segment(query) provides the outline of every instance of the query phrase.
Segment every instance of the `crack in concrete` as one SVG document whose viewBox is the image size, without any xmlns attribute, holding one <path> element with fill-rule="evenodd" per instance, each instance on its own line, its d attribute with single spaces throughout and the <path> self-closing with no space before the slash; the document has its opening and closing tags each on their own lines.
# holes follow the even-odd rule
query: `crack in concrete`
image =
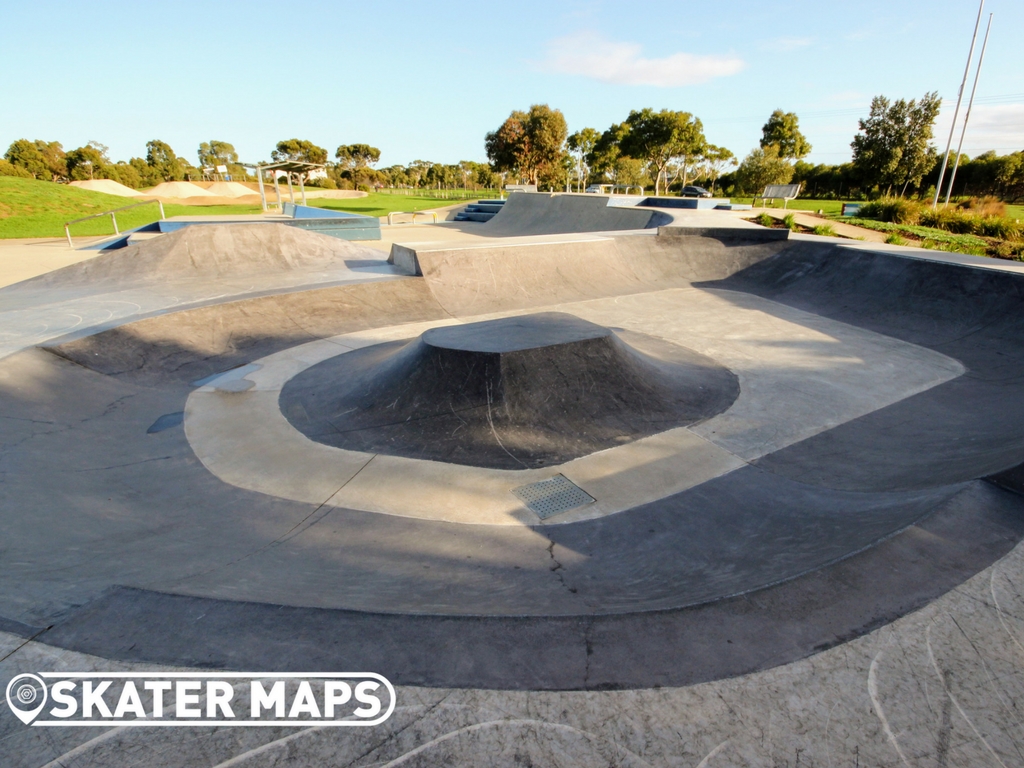
<svg viewBox="0 0 1024 768">
<path fill-rule="evenodd" d="M 547 549 L 550 559 L 553 564 L 549 570 L 554 573 L 563 587 L 573 594 L 577 593 L 577 588 L 569 586 L 565 581 L 563 564 L 556 558 L 554 553 L 555 541 L 550 541 Z"/>
<path fill-rule="evenodd" d="M 87 468 L 73 470 L 75 473 L 101 471 L 134 466 L 176 458 L 172 455 L 157 457 L 128 463 L 101 467 Z"/>
<path fill-rule="evenodd" d="M 346 764 L 348 766 L 353 766 L 369 755 L 378 750 L 415 725 L 422 722 L 453 695 L 450 690 L 443 697 L 433 704 L 427 707 L 423 713 L 417 718 L 412 719 L 408 724 L 390 733 L 382 740 L 369 748 Z"/>
</svg>

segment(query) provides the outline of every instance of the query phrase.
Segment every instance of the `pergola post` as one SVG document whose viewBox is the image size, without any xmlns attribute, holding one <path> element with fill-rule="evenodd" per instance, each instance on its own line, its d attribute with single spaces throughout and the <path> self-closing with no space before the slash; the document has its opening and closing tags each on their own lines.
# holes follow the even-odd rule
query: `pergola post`
<svg viewBox="0 0 1024 768">
<path fill-rule="evenodd" d="M 268 207 L 267 203 L 263 177 L 263 172 L 261 167 L 257 164 L 256 169 L 256 173 L 258 182 L 259 194 L 260 192 L 262 210 L 264 214 L 268 212 Z"/>
<path fill-rule="evenodd" d="M 324 164 L 315 164 L 296 161 L 283 161 L 267 164 L 258 163 L 254 165 L 244 164 L 246 168 L 255 168 L 256 170 L 262 209 L 265 214 L 270 212 L 270 204 L 264 174 L 269 172 L 273 173 L 274 192 L 279 211 L 283 211 L 283 201 L 279 173 L 285 173 L 291 204 L 297 203 L 292 175 L 296 174 L 298 178 L 301 205 L 307 205 L 307 196 L 305 190 L 305 178 L 312 170 L 325 168 Z"/>
</svg>

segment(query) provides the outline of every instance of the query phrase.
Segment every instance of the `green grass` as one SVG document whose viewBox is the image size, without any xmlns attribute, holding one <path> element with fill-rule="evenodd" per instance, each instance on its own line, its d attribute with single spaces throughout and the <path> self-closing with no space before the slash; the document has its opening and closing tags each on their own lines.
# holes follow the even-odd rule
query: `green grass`
<svg viewBox="0 0 1024 768">
<path fill-rule="evenodd" d="M 819 210 L 823 211 L 825 216 L 840 216 L 843 201 L 829 200 L 797 199 L 789 202 L 786 210 L 807 211 L 815 213 Z M 753 198 L 749 197 L 732 197 L 732 202 L 738 204 L 752 204 Z M 775 206 L 769 204 L 768 208 L 783 208 L 783 203 L 779 200 Z M 758 201 L 757 208 L 761 207 L 760 201 Z"/>
<path fill-rule="evenodd" d="M 64 223 L 71 220 L 129 205 L 136 201 L 132 198 L 114 196 L 49 182 L 0 176 L 0 238 L 30 238 L 63 237 Z M 431 196 L 428 190 L 416 195 L 371 194 L 367 197 L 346 199 L 314 199 L 309 201 L 311 206 L 379 217 L 394 211 L 416 211 L 451 205 L 460 201 Z M 182 215 L 231 215 L 260 213 L 259 207 L 247 205 L 187 206 L 164 203 L 166 217 Z M 117 213 L 118 227 L 124 231 L 155 221 L 159 218 L 159 207 L 154 203 Z M 96 236 L 113 234 L 113 227 L 109 216 L 71 225 L 71 236 Z"/>
<path fill-rule="evenodd" d="M 1014 205 L 1006 204 L 1006 216 L 1012 220 L 1015 219 L 1019 219 L 1024 223 L 1024 205 Z"/>
<path fill-rule="evenodd" d="M 425 191 L 419 195 L 401 195 L 370 193 L 367 197 L 338 199 L 324 198 L 310 200 L 309 204 L 314 207 L 336 210 L 376 217 L 381 217 L 393 212 L 408 212 L 449 206 L 463 201 L 432 197 Z"/>
<path fill-rule="evenodd" d="M 132 204 L 133 198 L 114 196 L 49 182 L 0 176 L 0 238 L 29 238 L 62 237 L 64 233 L 64 222 Z M 259 213 L 259 206 L 190 206 L 164 204 L 166 216 L 217 214 L 231 215 Z M 159 210 L 156 203 L 117 213 L 118 226 L 123 231 L 159 220 Z M 113 227 L 109 216 L 71 225 L 71 236 L 113 235 Z"/>
</svg>

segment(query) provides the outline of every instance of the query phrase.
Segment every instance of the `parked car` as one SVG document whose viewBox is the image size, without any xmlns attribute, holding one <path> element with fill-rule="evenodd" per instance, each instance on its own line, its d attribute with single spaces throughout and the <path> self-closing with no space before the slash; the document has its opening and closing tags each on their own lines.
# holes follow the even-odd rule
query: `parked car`
<svg viewBox="0 0 1024 768">
<path fill-rule="evenodd" d="M 697 186 L 686 186 L 682 188 L 680 195 L 684 197 L 712 198 L 712 193 L 701 187 Z"/>
</svg>

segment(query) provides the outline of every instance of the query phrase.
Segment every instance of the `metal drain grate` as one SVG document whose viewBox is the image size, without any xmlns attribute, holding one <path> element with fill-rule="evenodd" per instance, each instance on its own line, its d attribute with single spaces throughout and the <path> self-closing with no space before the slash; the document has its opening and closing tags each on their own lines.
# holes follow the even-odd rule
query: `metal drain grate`
<svg viewBox="0 0 1024 768">
<path fill-rule="evenodd" d="M 566 511 L 594 502 L 595 499 L 562 475 L 559 474 L 550 479 L 514 488 L 511 492 L 523 502 L 543 520 Z"/>
</svg>

